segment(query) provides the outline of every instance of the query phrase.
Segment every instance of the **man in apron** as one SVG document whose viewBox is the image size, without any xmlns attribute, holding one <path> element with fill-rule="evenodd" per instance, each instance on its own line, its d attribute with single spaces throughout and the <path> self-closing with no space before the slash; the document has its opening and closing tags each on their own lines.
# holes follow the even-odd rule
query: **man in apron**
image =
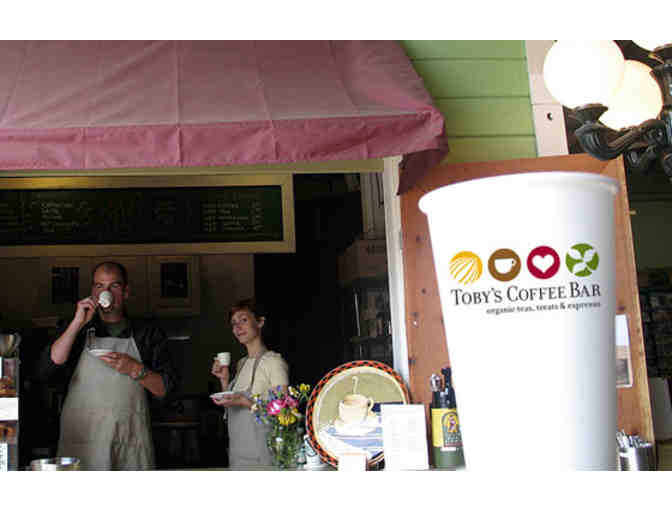
<svg viewBox="0 0 672 510">
<path fill-rule="evenodd" d="M 164 334 L 156 327 L 127 319 L 124 303 L 130 294 L 126 269 L 117 262 L 103 262 L 93 270 L 91 295 L 79 301 L 72 321 L 62 333 L 45 352 L 42 365 L 47 377 L 62 371 L 71 372 L 68 392 L 62 407 L 58 456 L 79 457 L 81 468 L 91 470 L 132 470 L 153 469 L 155 465 L 147 393 L 162 399 L 176 387 L 177 381 Z M 107 298 L 98 299 L 103 291 L 108 291 Z"/>
</svg>

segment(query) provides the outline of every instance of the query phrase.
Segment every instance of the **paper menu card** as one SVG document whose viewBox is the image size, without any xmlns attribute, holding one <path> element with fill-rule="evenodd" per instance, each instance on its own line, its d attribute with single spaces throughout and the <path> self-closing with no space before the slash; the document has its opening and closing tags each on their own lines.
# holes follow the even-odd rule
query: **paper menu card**
<svg viewBox="0 0 672 510">
<path fill-rule="evenodd" d="M 381 409 L 381 419 L 383 434 L 383 446 L 386 470 L 429 470 L 425 409 L 424 405 L 420 404 L 382 404 Z"/>
<path fill-rule="evenodd" d="M 631 355 L 630 354 L 630 342 L 627 318 L 625 314 L 615 315 L 615 341 L 616 363 L 616 376 L 617 388 L 621 388 L 632 387 L 633 383 Z"/>
</svg>

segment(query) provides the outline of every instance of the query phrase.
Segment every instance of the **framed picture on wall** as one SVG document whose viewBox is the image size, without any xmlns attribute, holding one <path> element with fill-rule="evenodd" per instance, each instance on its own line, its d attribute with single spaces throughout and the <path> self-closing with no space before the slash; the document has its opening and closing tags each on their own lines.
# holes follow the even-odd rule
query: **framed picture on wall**
<svg viewBox="0 0 672 510">
<path fill-rule="evenodd" d="M 77 266 L 60 267 L 53 265 L 51 273 L 51 304 L 59 305 L 65 303 L 76 303 L 80 298 L 79 286 L 80 276 L 79 272 L 80 268 Z"/>
<path fill-rule="evenodd" d="M 148 258 L 149 292 L 149 306 L 151 315 L 167 317 L 179 317 L 200 315 L 200 284 L 199 261 L 198 256 L 153 256 Z"/>
<path fill-rule="evenodd" d="M 60 257 L 40 260 L 40 273 L 38 289 L 40 315 L 48 314 L 55 314 L 61 316 L 72 316 L 78 301 L 86 296 L 90 295 L 91 289 L 91 261 L 84 257 Z"/>
</svg>

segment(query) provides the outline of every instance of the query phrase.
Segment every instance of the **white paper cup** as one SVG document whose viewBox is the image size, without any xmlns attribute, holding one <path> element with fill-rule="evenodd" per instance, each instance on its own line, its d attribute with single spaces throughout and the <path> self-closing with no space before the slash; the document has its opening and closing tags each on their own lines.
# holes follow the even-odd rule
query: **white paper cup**
<svg viewBox="0 0 672 510">
<path fill-rule="evenodd" d="M 229 352 L 221 352 L 217 354 L 217 359 L 221 365 L 225 366 L 229 366 L 230 364 L 231 356 Z"/>
<path fill-rule="evenodd" d="M 614 197 L 618 189 L 615 179 L 594 174 L 567 172 L 545 172 L 492 177 L 446 186 L 424 195 L 418 205 L 427 214 L 460 419 L 466 465 L 468 470 L 527 469 L 615 469 L 616 403 L 614 326 L 615 300 L 614 269 Z"/>
</svg>

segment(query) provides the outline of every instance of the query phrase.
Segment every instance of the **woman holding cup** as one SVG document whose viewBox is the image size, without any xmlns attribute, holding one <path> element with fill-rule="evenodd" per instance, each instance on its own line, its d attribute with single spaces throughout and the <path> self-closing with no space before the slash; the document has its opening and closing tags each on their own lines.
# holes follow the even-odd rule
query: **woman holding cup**
<svg viewBox="0 0 672 510">
<path fill-rule="evenodd" d="M 247 466 L 271 466 L 271 458 L 266 443 L 266 428 L 258 423 L 250 410 L 253 404 L 252 394 L 264 394 L 270 389 L 280 387 L 281 391 L 286 391 L 289 381 L 287 364 L 279 353 L 268 350 L 262 338 L 262 329 L 265 323 L 265 317 L 256 306 L 253 300 L 246 300 L 236 304 L 230 309 L 229 318 L 234 336 L 246 349 L 247 355 L 237 362 L 234 379 L 230 381 L 230 357 L 221 352 L 214 361 L 210 372 L 219 379 L 224 394 L 210 396 L 216 405 L 227 408 L 229 444 L 229 466 L 233 468 Z"/>
</svg>

